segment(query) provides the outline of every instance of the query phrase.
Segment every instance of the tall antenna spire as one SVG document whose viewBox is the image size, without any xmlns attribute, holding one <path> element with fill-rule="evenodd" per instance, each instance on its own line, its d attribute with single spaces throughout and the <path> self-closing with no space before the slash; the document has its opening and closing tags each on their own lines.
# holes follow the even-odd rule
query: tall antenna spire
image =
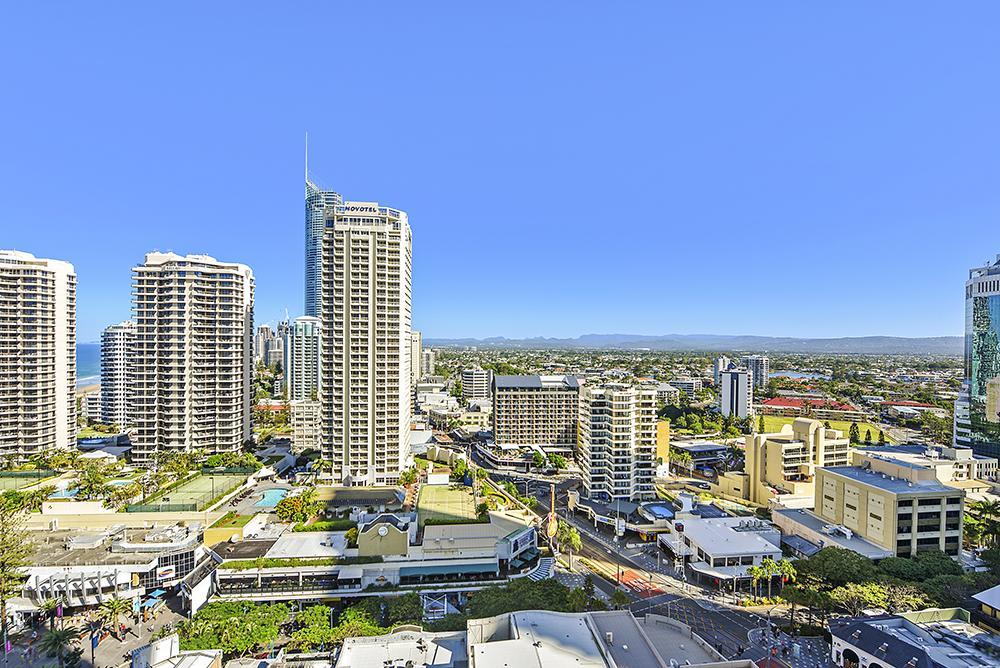
<svg viewBox="0 0 1000 668">
<path fill-rule="evenodd" d="M 305 180 L 307 181 L 309 180 L 308 165 L 308 130 L 305 133 Z"/>
</svg>

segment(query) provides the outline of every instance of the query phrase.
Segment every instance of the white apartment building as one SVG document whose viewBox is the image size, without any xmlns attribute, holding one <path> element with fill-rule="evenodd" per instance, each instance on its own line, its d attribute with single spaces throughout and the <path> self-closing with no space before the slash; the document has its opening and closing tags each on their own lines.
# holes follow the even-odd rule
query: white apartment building
<svg viewBox="0 0 1000 668">
<path fill-rule="evenodd" d="M 292 428 L 292 448 L 295 453 L 308 449 L 320 450 L 322 441 L 321 422 L 321 405 L 319 401 L 311 400 L 297 400 L 290 402 L 290 417 Z"/>
<path fill-rule="evenodd" d="M 152 252 L 147 254 L 144 263 L 133 268 L 133 306 L 135 326 L 135 348 L 129 409 L 134 432 L 132 439 L 134 461 L 147 464 L 155 451 L 184 451 L 201 448 L 210 453 L 238 450 L 251 436 L 251 390 L 254 281 L 252 270 L 243 264 L 221 262 L 210 256 Z"/>
<path fill-rule="evenodd" d="M 721 373 L 729 368 L 731 361 L 727 356 L 719 356 L 715 361 L 712 368 L 713 374 L 713 379 L 716 385 L 719 385 Z"/>
<path fill-rule="evenodd" d="M 496 375 L 493 382 L 493 420 L 494 440 L 498 446 L 532 447 L 538 446 L 550 451 L 571 453 L 576 447 L 580 383 L 574 376 L 506 376 Z"/>
<path fill-rule="evenodd" d="M 604 502 L 652 500 L 656 498 L 654 483 L 657 433 L 656 392 L 651 388 L 635 388 L 622 385 L 595 387 L 585 385 L 580 389 L 579 404 L 579 434 L 577 450 L 577 459 L 583 474 L 583 486 L 587 497 Z"/>
<path fill-rule="evenodd" d="M 489 399 L 491 396 L 491 389 L 493 377 L 492 370 L 475 369 L 466 369 L 462 371 L 461 379 L 462 383 L 462 397 L 468 401 L 480 399 Z"/>
<path fill-rule="evenodd" d="M 73 265 L 63 261 L 37 258 L 28 253 L 11 250 L 0 250 L 0 458 L 19 463 L 34 455 L 55 449 L 75 447 L 76 425 L 76 277 Z"/>
<path fill-rule="evenodd" d="M 101 345 L 101 364 L 100 421 L 104 424 L 115 424 L 122 428 L 130 424 L 128 415 L 129 393 L 129 386 L 135 335 L 135 324 L 129 320 L 108 327 L 102 332 Z"/>
<path fill-rule="evenodd" d="M 741 358 L 741 365 L 751 372 L 752 383 L 754 388 L 762 388 L 766 387 L 769 380 L 769 357 L 758 355 L 752 355 Z"/>
<path fill-rule="evenodd" d="M 285 334 L 283 350 L 284 354 L 283 372 L 286 383 L 287 396 L 290 401 L 307 400 L 315 400 L 319 398 L 320 378 L 320 364 L 322 324 L 320 318 L 309 316 L 302 316 L 293 321 Z"/>
<path fill-rule="evenodd" d="M 434 375 L 436 364 L 436 352 L 432 349 L 426 349 L 422 351 L 421 364 L 421 376 Z"/>
<path fill-rule="evenodd" d="M 323 329 L 321 383 L 323 458 L 332 461 L 334 482 L 347 485 L 382 485 L 395 483 L 409 455 L 411 315 L 411 270 L 412 236 L 406 213 L 374 202 L 347 202 L 325 208 L 326 221 L 322 241 L 322 275 L 320 315 Z"/>
<path fill-rule="evenodd" d="M 721 414 L 726 417 L 731 416 L 742 420 L 752 415 L 753 389 L 750 372 L 745 369 L 740 369 L 731 364 L 730 368 L 720 373 L 720 395 L 719 406 Z"/>
<path fill-rule="evenodd" d="M 418 382 L 421 376 L 422 350 L 422 334 L 418 331 L 412 329 L 411 334 L 410 357 L 410 380 L 411 390 L 415 389 Z"/>
<path fill-rule="evenodd" d="M 80 408 L 82 416 L 87 420 L 91 422 L 101 422 L 101 403 L 102 399 L 100 389 L 86 393 L 81 397 Z"/>
<path fill-rule="evenodd" d="M 680 391 L 675 387 L 667 383 L 661 383 L 656 386 L 656 395 L 657 401 L 669 405 L 676 405 L 679 401 L 679 397 Z"/>
<path fill-rule="evenodd" d="M 702 390 L 702 381 L 699 379 L 675 379 L 669 381 L 669 384 L 676 388 L 681 392 L 685 393 L 690 399 L 695 399 L 697 394 Z"/>
</svg>

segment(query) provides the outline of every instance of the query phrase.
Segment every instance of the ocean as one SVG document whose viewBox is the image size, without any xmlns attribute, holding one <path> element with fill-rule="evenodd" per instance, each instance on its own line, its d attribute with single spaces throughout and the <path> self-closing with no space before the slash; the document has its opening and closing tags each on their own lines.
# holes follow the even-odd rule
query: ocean
<svg viewBox="0 0 1000 668">
<path fill-rule="evenodd" d="M 77 387 L 98 384 L 100 381 L 100 343 L 82 343 L 77 345 Z"/>
</svg>

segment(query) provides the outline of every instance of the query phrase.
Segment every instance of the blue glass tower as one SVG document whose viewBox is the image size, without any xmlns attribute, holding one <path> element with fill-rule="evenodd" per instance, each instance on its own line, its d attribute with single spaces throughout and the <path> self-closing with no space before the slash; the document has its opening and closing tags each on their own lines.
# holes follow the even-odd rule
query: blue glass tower
<svg viewBox="0 0 1000 668">
<path fill-rule="evenodd" d="M 342 197 L 336 192 L 321 189 L 309 179 L 307 171 L 305 185 L 305 290 L 304 311 L 307 316 L 319 317 L 321 300 L 322 252 L 322 243 L 326 218 L 325 211 L 327 207 L 332 207 L 343 203 Z"/>
<path fill-rule="evenodd" d="M 1000 457 L 1000 255 L 995 262 L 983 267 L 972 269 L 966 285 L 965 382 L 962 393 L 955 406 L 955 445 L 971 446 L 976 454 L 992 457 Z"/>
</svg>

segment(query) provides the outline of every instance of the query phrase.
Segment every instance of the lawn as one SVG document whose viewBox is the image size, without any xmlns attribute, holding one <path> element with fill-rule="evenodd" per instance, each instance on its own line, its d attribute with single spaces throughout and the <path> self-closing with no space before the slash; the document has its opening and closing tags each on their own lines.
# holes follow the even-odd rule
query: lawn
<svg viewBox="0 0 1000 668">
<path fill-rule="evenodd" d="M 474 499 L 471 488 L 461 485 L 453 484 L 449 485 L 422 485 L 420 491 L 417 503 L 419 525 L 425 525 L 429 519 L 436 524 L 458 523 L 467 523 L 477 521 Z"/>
<path fill-rule="evenodd" d="M 230 511 L 213 525 L 213 528 L 224 528 L 243 527 L 252 519 L 253 515 L 240 515 L 232 511 Z"/>
<path fill-rule="evenodd" d="M 766 433 L 779 432 L 783 425 L 792 423 L 797 418 L 764 415 Z M 877 443 L 879 428 L 872 424 L 865 422 L 859 422 L 858 425 L 861 439 L 863 440 L 867 429 L 871 430 L 873 443 Z M 849 435 L 851 422 L 843 421 L 828 421 L 831 428 L 842 431 L 846 439 Z M 886 439 L 886 443 L 894 443 L 887 434 Z M 755 418 L 755 422 L 760 418 Z"/>
</svg>

